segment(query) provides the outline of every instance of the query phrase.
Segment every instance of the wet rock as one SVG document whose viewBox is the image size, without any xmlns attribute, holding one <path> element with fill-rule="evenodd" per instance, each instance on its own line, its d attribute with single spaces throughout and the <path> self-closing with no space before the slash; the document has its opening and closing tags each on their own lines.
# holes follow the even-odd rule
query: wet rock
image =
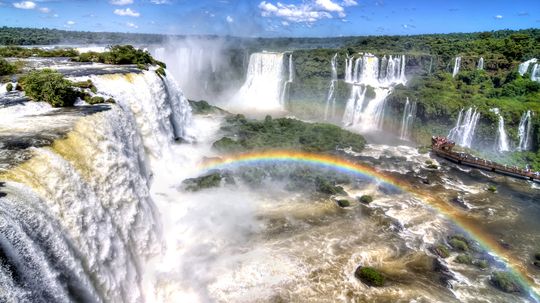
<svg viewBox="0 0 540 303">
<path fill-rule="evenodd" d="M 465 209 L 469 209 L 469 208 L 463 197 L 457 196 L 458 197 L 454 197 L 451 201 L 455 204 Z"/>
<path fill-rule="evenodd" d="M 373 268 L 369 267 L 365 267 L 359 266 L 355 271 L 354 275 L 358 279 L 369 286 L 378 287 L 384 286 L 385 280 L 385 278 L 380 272 Z"/>
<path fill-rule="evenodd" d="M 195 178 L 187 179 L 182 182 L 183 186 L 185 190 L 194 192 L 199 191 L 205 189 L 213 188 L 221 186 L 223 182 L 226 184 L 235 184 L 234 178 L 230 172 L 226 171 L 214 170 L 202 176 Z"/>
<path fill-rule="evenodd" d="M 500 272 L 495 272 L 491 275 L 490 279 L 490 283 L 496 288 L 504 292 L 511 293 L 520 293 L 523 291 L 523 287 L 520 284 L 515 276 L 507 272 L 498 271 Z"/>
<path fill-rule="evenodd" d="M 365 204 L 371 204 L 369 203 L 373 202 L 373 197 L 369 195 L 362 195 L 362 196 L 358 198 L 358 201 Z"/>
<path fill-rule="evenodd" d="M 384 194 L 387 195 L 393 195 L 400 194 L 401 192 L 399 189 L 391 185 L 386 184 L 382 184 L 378 186 L 378 190 Z"/>
<path fill-rule="evenodd" d="M 7 196 L 7 194 L 2 192 L 0 192 L 0 198 Z"/>
<path fill-rule="evenodd" d="M 426 178 L 422 178 L 421 181 L 423 184 L 430 185 L 431 183 L 430 179 Z"/>
<path fill-rule="evenodd" d="M 503 248 L 507 250 L 513 249 L 512 248 L 512 246 L 508 243 L 501 239 L 500 241 L 499 239 L 499 245 Z"/>
<path fill-rule="evenodd" d="M 448 288 L 452 288 L 452 284 L 450 282 L 456 278 L 454 276 L 442 259 L 436 257 L 433 261 L 433 270 L 441 275 L 439 277 L 441 284 Z"/>
</svg>

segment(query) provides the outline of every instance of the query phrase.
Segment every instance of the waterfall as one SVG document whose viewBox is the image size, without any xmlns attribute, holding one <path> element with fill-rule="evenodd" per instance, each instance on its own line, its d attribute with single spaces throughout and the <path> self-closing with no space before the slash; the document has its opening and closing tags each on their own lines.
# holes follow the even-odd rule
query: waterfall
<svg viewBox="0 0 540 303">
<path fill-rule="evenodd" d="M 459 73 L 461 65 L 461 62 L 462 58 L 458 56 L 458 57 L 455 58 L 454 69 L 453 67 L 453 72 L 452 76 L 454 77 Z"/>
<path fill-rule="evenodd" d="M 284 104 L 282 104 L 282 92 L 284 85 L 285 77 L 284 75 L 286 70 L 284 61 L 285 53 L 276 53 L 264 52 L 262 53 L 255 53 L 250 56 L 249 64 L 245 82 L 236 95 L 230 105 L 231 107 L 243 110 L 259 110 L 261 111 L 284 110 Z M 288 73 L 290 78 L 292 73 Z"/>
<path fill-rule="evenodd" d="M 498 116 L 498 133 L 496 142 L 496 150 L 500 152 L 506 152 L 510 150 L 508 138 L 507 134 L 505 130 L 505 124 L 503 116 L 500 114 L 500 110 L 498 108 L 494 108 L 490 110 L 490 111 L 494 113 Z"/>
<path fill-rule="evenodd" d="M 531 72 L 531 80 L 533 81 L 540 82 L 540 70 L 539 65 L 537 62 L 536 65 L 535 63 Z"/>
<path fill-rule="evenodd" d="M 1 302 L 144 302 L 144 290 L 141 284 L 143 262 L 161 251 L 159 222 L 149 190 L 155 157 L 174 144 L 174 138 L 185 132 L 185 126 L 190 120 L 189 104 L 171 78 L 160 79 L 152 70 L 139 74 L 90 76 L 100 92 L 114 97 L 117 102 L 108 110 L 77 118 L 65 137 L 57 140 L 49 147 L 33 148 L 31 158 L 0 174 L 0 190 L 7 195 L 0 198 L 0 254 L 2 258 L 0 269 L 0 283 L 3 289 L 0 295 Z M 32 124 L 32 127 L 43 127 L 45 132 L 51 131 L 70 111 L 57 111 L 55 115 L 25 117 L 21 119 L 40 119 L 48 123 Z"/>
<path fill-rule="evenodd" d="M 294 81 L 294 71 L 293 54 L 291 53 L 288 58 L 288 68 L 287 72 L 289 76 L 287 81 L 284 82 L 282 92 L 280 99 L 280 102 L 283 108 L 287 107 L 286 106 L 288 96 L 289 92 L 290 86 Z"/>
<path fill-rule="evenodd" d="M 331 74 L 332 76 L 326 102 L 324 118 L 326 120 L 333 118 L 334 118 L 335 112 L 336 98 L 334 95 L 335 91 L 335 87 L 337 83 L 337 58 L 338 54 L 337 53 L 332 57 L 331 62 Z"/>
<path fill-rule="evenodd" d="M 472 146 L 475 131 L 481 114 L 471 107 L 467 109 L 464 114 L 464 108 L 459 112 L 458 119 L 455 127 L 450 130 L 448 137 L 459 145 L 469 148 Z"/>
<path fill-rule="evenodd" d="M 477 69 L 480 70 L 484 70 L 484 59 L 485 58 L 481 57 L 478 62 Z"/>
<path fill-rule="evenodd" d="M 416 113 L 416 106 L 417 106 L 416 102 L 411 102 L 410 103 L 409 98 L 407 98 L 403 114 L 401 127 L 400 138 L 400 139 L 404 140 L 408 140 L 410 135 L 410 133 L 414 120 Z"/>
<path fill-rule="evenodd" d="M 355 63 L 353 68 L 353 56 L 346 59 L 346 82 L 352 85 L 351 93 L 346 106 L 342 121 L 347 126 L 355 128 L 361 131 L 379 130 L 383 128 L 385 103 L 387 97 L 391 92 L 394 86 L 398 84 L 405 84 L 407 80 L 405 74 L 406 56 L 394 56 L 384 57 L 380 60 L 374 55 L 368 53 L 362 55 L 354 61 Z"/>
<path fill-rule="evenodd" d="M 538 62 L 538 59 L 534 58 L 529 60 L 528 60 L 520 64 L 518 70 L 519 74 L 522 76 L 529 71 L 529 66 L 530 68 L 531 64 L 534 64 Z"/>
<path fill-rule="evenodd" d="M 518 133 L 519 141 L 518 150 L 521 151 L 526 151 L 530 149 L 531 147 L 532 139 L 531 141 L 532 119 L 532 112 L 529 110 L 523 114 L 520 121 L 518 129 Z"/>
</svg>

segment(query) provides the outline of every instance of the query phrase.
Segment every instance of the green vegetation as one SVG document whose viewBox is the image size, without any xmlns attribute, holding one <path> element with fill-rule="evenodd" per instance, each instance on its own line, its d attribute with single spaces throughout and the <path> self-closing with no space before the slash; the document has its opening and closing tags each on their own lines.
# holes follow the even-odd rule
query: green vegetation
<svg viewBox="0 0 540 303">
<path fill-rule="evenodd" d="M 234 184 L 235 182 L 233 177 L 231 173 L 217 170 L 216 171 L 212 171 L 202 176 L 195 178 L 187 179 L 182 182 L 185 190 L 194 192 L 199 191 L 205 189 L 213 188 L 221 186 L 223 180 L 227 184 Z"/>
<path fill-rule="evenodd" d="M 448 245 L 449 243 L 451 247 L 457 250 L 466 252 L 469 251 L 469 243 L 467 239 L 464 236 L 460 235 L 454 235 L 450 237 L 449 238 Z"/>
<path fill-rule="evenodd" d="M 369 195 L 361 195 L 363 196 L 359 197 L 358 201 L 365 204 L 369 204 L 369 203 L 373 202 L 373 197 Z"/>
<path fill-rule="evenodd" d="M 35 70 L 20 78 L 19 82 L 20 82 L 24 91 L 28 97 L 35 101 L 41 101 L 46 102 L 55 107 L 73 106 L 79 94 L 78 92 L 73 89 L 73 83 L 65 78 L 62 74 L 50 69 L 44 69 L 42 70 Z"/>
<path fill-rule="evenodd" d="M 384 286 L 385 280 L 385 278 L 380 272 L 373 268 L 369 267 L 358 267 L 355 272 L 355 277 L 359 279 L 366 284 L 370 286 L 379 287 Z"/>
<path fill-rule="evenodd" d="M 332 181 L 322 177 L 320 177 L 315 179 L 315 183 L 316 189 L 317 192 L 330 195 L 345 195 L 347 194 L 343 188 L 343 187 L 336 185 L 334 181 L 333 183 Z"/>
<path fill-rule="evenodd" d="M 0 58 L 0 76 L 10 75 L 13 74 L 17 71 L 17 67 L 13 64 L 10 63 L 4 59 Z"/>
<path fill-rule="evenodd" d="M 211 105 L 207 102 L 203 100 L 199 101 L 188 100 L 194 114 L 202 115 L 213 114 L 224 114 L 228 113 L 224 110 L 218 107 Z"/>
<path fill-rule="evenodd" d="M 97 62 L 101 63 L 119 65 L 132 64 L 136 64 L 138 67 L 143 69 L 149 65 L 158 65 L 159 67 L 157 71 L 158 75 L 162 76 L 166 75 L 164 69 L 167 66 L 162 62 L 158 61 L 153 58 L 148 51 L 141 50 L 136 48 L 131 45 L 116 45 L 110 47 L 108 51 L 103 53 L 91 52 L 83 53 L 74 59 L 75 61 L 84 62 Z"/>
<path fill-rule="evenodd" d="M 497 187 L 494 185 L 490 185 L 487 187 L 487 191 L 494 193 L 497 192 Z"/>
<path fill-rule="evenodd" d="M 221 139 L 214 143 L 213 147 L 222 152 L 234 152 L 261 149 L 297 149 L 310 152 L 324 152 L 329 153 L 336 152 L 337 149 L 350 147 L 356 151 L 362 151 L 365 145 L 365 139 L 361 136 L 342 129 L 337 126 L 319 123 L 306 123 L 298 120 L 286 118 L 272 119 L 269 115 L 264 121 L 248 120 L 242 115 L 238 115 L 227 117 L 228 126 L 222 128 L 233 134 L 239 139 L 233 140 L 227 137 Z"/>
<path fill-rule="evenodd" d="M 456 257 L 455 262 L 462 264 L 466 264 L 469 265 L 473 264 L 473 260 L 471 256 L 468 254 L 461 254 Z"/>
<path fill-rule="evenodd" d="M 10 46 L 6 47 L 0 47 L 0 57 L 28 58 L 29 57 L 70 57 L 68 58 L 74 57 L 78 55 L 77 51 L 71 48 L 61 48 L 47 49 L 33 48 L 29 48 L 14 46 Z"/>
<path fill-rule="evenodd" d="M 489 266 L 489 264 L 487 260 L 482 259 L 480 260 L 476 260 L 472 263 L 476 266 L 481 269 L 487 269 Z"/>
<path fill-rule="evenodd" d="M 520 284 L 515 276 L 507 272 L 498 271 L 493 273 L 490 278 L 490 283 L 497 288 L 502 291 L 509 293 L 520 293 L 523 291 L 523 287 Z"/>
<path fill-rule="evenodd" d="M 351 204 L 349 200 L 343 199 L 341 199 L 336 201 L 339 207 L 346 208 L 344 207 L 349 207 Z"/>
<path fill-rule="evenodd" d="M 450 256 L 450 253 L 446 245 L 441 244 L 437 244 L 431 248 L 431 251 L 442 258 L 446 258 Z"/>
<path fill-rule="evenodd" d="M 6 86 L 6 90 L 7 92 L 11 92 L 13 89 L 13 85 L 12 83 L 8 83 Z"/>
</svg>

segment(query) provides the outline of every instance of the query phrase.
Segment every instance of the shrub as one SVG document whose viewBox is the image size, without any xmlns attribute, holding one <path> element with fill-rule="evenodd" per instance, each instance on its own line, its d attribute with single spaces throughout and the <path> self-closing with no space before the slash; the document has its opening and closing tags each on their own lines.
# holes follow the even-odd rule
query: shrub
<svg viewBox="0 0 540 303">
<path fill-rule="evenodd" d="M 446 258 L 450 256 L 450 254 L 447 247 L 445 245 L 441 244 L 436 244 L 438 245 L 433 246 L 431 250 L 434 253 L 442 258 Z"/>
<path fill-rule="evenodd" d="M 10 63 L 4 59 L 0 58 L 0 76 L 13 74 L 15 73 L 17 69 L 15 65 Z"/>
<path fill-rule="evenodd" d="M 473 264 L 481 269 L 487 269 L 489 265 L 488 261 L 483 259 L 481 260 L 477 260 L 473 262 Z"/>
<path fill-rule="evenodd" d="M 383 275 L 379 272 L 373 268 L 369 267 L 358 267 L 355 272 L 355 277 L 359 279 L 366 284 L 370 286 L 372 286 L 379 287 L 384 285 L 385 279 Z"/>
<path fill-rule="evenodd" d="M 350 201 L 349 201 L 345 199 L 341 199 L 343 200 L 338 200 L 336 201 L 338 205 L 338 206 L 343 208 L 345 207 L 349 207 L 351 205 Z"/>
<path fill-rule="evenodd" d="M 490 281 L 492 285 L 501 290 L 508 293 L 518 293 L 522 292 L 523 288 L 522 287 L 517 280 L 515 276 L 507 272 L 503 272 L 499 271 L 500 272 L 494 272 L 490 278 Z"/>
<path fill-rule="evenodd" d="M 8 83 L 6 86 L 6 90 L 7 92 L 11 92 L 13 89 L 13 85 L 12 83 Z"/>
<path fill-rule="evenodd" d="M 462 251 L 467 251 L 469 250 L 469 246 L 466 238 L 460 235 L 455 235 L 451 237 L 450 236 L 449 243 L 452 248 Z"/>
<path fill-rule="evenodd" d="M 488 186 L 487 190 L 490 192 L 495 193 L 497 191 L 497 187 L 495 185 L 492 185 Z"/>
<path fill-rule="evenodd" d="M 20 79 L 20 82 L 24 91 L 28 97 L 35 101 L 41 101 L 49 103 L 52 107 L 60 107 L 73 106 L 79 94 L 73 89 L 73 83 L 70 81 L 65 79 L 63 75 L 51 69 L 44 69 L 42 70 L 36 70 L 31 72 Z"/>
<path fill-rule="evenodd" d="M 456 257 L 455 262 L 462 264 L 467 264 L 469 265 L 473 263 L 472 257 L 470 255 L 466 254 L 461 254 Z"/>
<path fill-rule="evenodd" d="M 88 103 L 92 105 L 96 104 L 100 104 L 105 103 L 105 99 L 102 97 L 98 96 L 94 96 L 85 101 Z"/>
<path fill-rule="evenodd" d="M 363 195 L 358 199 L 361 203 L 368 204 L 372 202 L 373 202 L 373 197 L 369 195 Z"/>
</svg>

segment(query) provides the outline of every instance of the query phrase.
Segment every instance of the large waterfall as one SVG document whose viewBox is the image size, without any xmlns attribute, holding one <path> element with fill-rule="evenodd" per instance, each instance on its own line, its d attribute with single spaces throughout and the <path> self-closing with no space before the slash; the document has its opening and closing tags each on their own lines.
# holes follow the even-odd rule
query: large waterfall
<svg viewBox="0 0 540 303">
<path fill-rule="evenodd" d="M 229 106 L 236 109 L 243 110 L 274 111 L 280 111 L 285 109 L 284 100 L 282 91 L 286 88 L 284 84 L 286 80 L 293 82 L 292 75 L 293 71 L 286 68 L 285 63 L 285 53 L 262 52 L 251 54 L 245 82 L 233 99 Z M 290 68 L 293 68 L 292 63 L 292 57 L 290 57 Z M 287 72 L 289 76 L 286 76 Z"/>
<path fill-rule="evenodd" d="M 496 143 L 496 150 L 500 152 L 505 152 L 510 151 L 510 148 L 507 134 L 505 129 L 505 125 L 504 118 L 501 114 L 499 109 L 498 108 L 494 108 L 490 110 L 498 116 L 498 131 Z"/>
<path fill-rule="evenodd" d="M 328 93 L 326 103 L 324 117 L 325 121 L 326 120 L 334 118 L 335 114 L 336 98 L 335 93 L 335 89 L 338 81 L 337 76 L 337 58 L 338 54 L 336 53 L 331 60 L 331 74 L 332 76 Z"/>
<path fill-rule="evenodd" d="M 519 143 L 518 148 L 519 151 L 526 151 L 530 149 L 531 147 L 532 140 L 531 136 L 532 124 L 532 112 L 529 110 L 522 115 L 519 125 L 518 130 Z"/>
<path fill-rule="evenodd" d="M 476 128 L 480 117 L 480 113 L 476 109 L 471 107 L 467 109 L 464 114 L 464 108 L 459 112 L 458 119 L 455 127 L 450 130 L 449 137 L 452 141 L 453 140 L 459 145 L 470 148 L 472 145 Z"/>
<path fill-rule="evenodd" d="M 459 73 L 461 65 L 462 58 L 458 56 L 458 57 L 455 58 L 453 70 L 452 76 L 455 77 Z"/>
<path fill-rule="evenodd" d="M 405 56 L 388 57 L 384 56 L 380 61 L 376 56 L 369 54 L 363 54 L 354 61 L 354 69 L 353 66 L 353 58 L 351 57 L 346 60 L 345 76 L 345 81 L 352 86 L 350 96 L 347 102 L 343 119 L 343 123 L 347 126 L 355 128 L 361 131 L 379 130 L 383 128 L 384 108 L 386 99 L 396 84 L 406 84 L 405 69 L 406 60 Z"/>
<path fill-rule="evenodd" d="M 0 114 L 5 111 L 22 113 L 9 121 L 9 129 L 17 130 L 16 124 L 24 125 L 26 134 L 21 138 L 19 133 L 7 134 L 17 140 L 25 140 L 29 127 L 37 128 L 36 134 L 50 132 L 59 127 L 68 134 L 55 140 L 50 146 L 29 148 L 30 155 L 0 174 L 0 189 L 4 194 L 0 195 L 0 284 L 3 290 L 0 294 L 1 302 L 141 302 L 145 300 L 145 290 L 142 284 L 144 261 L 162 250 L 160 224 L 150 192 L 151 179 L 156 167 L 158 157 L 166 157 L 165 153 L 179 136 L 183 136 L 186 125 L 190 120 L 190 106 L 170 77 L 162 79 L 152 71 L 138 74 L 90 76 L 100 93 L 114 97 L 117 105 L 90 107 L 96 112 L 85 117 L 79 116 L 77 107 L 71 111 L 44 109 L 54 114 L 37 115 L 32 105 L 18 104 L 0 109 Z M 75 121 L 72 126 L 63 126 L 64 121 Z M 79 111 L 88 110 L 82 106 Z"/>
<path fill-rule="evenodd" d="M 400 139 L 404 140 L 408 140 L 410 136 L 411 129 L 413 124 L 416 113 L 417 102 L 410 102 L 409 98 L 407 98 L 406 103 L 404 109 L 401 126 L 400 137 Z"/>
</svg>

